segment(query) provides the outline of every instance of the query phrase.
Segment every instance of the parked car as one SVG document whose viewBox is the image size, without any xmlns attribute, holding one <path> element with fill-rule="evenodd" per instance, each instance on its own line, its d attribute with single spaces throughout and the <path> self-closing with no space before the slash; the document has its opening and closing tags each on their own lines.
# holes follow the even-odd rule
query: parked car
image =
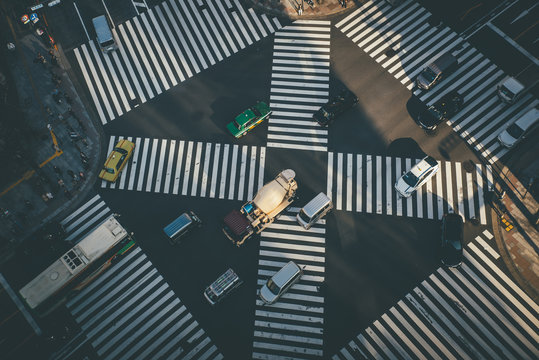
<svg viewBox="0 0 539 360">
<path fill-rule="evenodd" d="M 257 126 L 266 119 L 268 119 L 272 112 L 270 108 L 266 103 L 260 101 L 256 103 L 256 104 L 237 116 L 233 121 L 227 124 L 227 129 L 234 137 L 239 138 L 245 135 L 250 131 Z"/>
<path fill-rule="evenodd" d="M 313 114 L 313 119 L 318 122 L 322 126 L 327 126 L 334 121 L 336 117 L 352 107 L 358 103 L 358 99 L 355 94 L 346 89 L 342 89 L 338 95 L 331 98 L 328 103 L 322 106 L 318 111 Z"/>
<path fill-rule="evenodd" d="M 290 261 L 267 281 L 262 287 L 259 294 L 262 301 L 267 304 L 273 304 L 295 283 L 300 279 L 303 273 L 302 269 L 297 264 L 292 261 Z"/>
<path fill-rule="evenodd" d="M 445 266 L 456 267 L 460 265 L 462 261 L 462 255 L 463 251 L 462 247 L 463 237 L 463 220 L 460 215 L 453 213 L 448 213 L 443 216 L 442 221 L 442 232 L 441 255 L 441 261 Z"/>
<path fill-rule="evenodd" d="M 168 236 L 169 242 L 173 245 L 178 243 L 182 237 L 196 228 L 200 228 L 202 225 L 202 221 L 193 211 L 189 211 L 182 214 L 172 222 L 163 229 L 164 233 Z"/>
<path fill-rule="evenodd" d="M 422 72 L 418 75 L 416 79 L 416 83 L 418 87 L 425 90 L 429 90 L 433 87 L 443 79 L 452 73 L 455 72 L 458 67 L 458 59 L 450 53 L 445 53 L 425 67 Z"/>
<path fill-rule="evenodd" d="M 449 119 L 457 113 L 463 108 L 463 96 L 456 91 L 451 92 L 446 94 L 435 103 L 427 108 L 427 111 L 421 112 L 418 116 L 418 122 L 420 127 L 426 130 L 435 130 L 438 125 Z"/>
<path fill-rule="evenodd" d="M 396 191 L 403 197 L 408 197 L 430 179 L 439 169 L 439 164 L 435 159 L 429 156 L 427 156 L 415 165 L 407 172 L 402 175 L 395 184 Z"/>
<path fill-rule="evenodd" d="M 116 145 L 112 151 L 109 155 L 102 169 L 99 174 L 99 178 L 111 182 L 115 182 L 131 156 L 135 147 L 135 144 L 125 139 L 121 139 Z"/>
<path fill-rule="evenodd" d="M 538 108 L 532 108 L 519 118 L 512 124 L 508 125 L 498 136 L 498 140 L 504 147 L 511 148 L 525 138 L 527 134 L 534 130 L 539 124 L 539 112 Z"/>
</svg>

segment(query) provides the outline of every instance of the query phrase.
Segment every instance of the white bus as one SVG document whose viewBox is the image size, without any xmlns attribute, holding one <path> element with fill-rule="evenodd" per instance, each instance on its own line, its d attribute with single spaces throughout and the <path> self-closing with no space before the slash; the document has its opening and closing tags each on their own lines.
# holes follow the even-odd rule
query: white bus
<svg viewBox="0 0 539 360">
<path fill-rule="evenodd" d="M 111 216 L 35 278 L 19 291 L 21 295 L 31 309 L 36 309 L 39 314 L 52 298 L 70 285 L 74 285 L 76 279 L 82 280 L 83 275 L 91 275 L 92 279 L 108 266 L 115 257 L 124 253 L 131 248 L 134 244 L 126 230 L 120 224 L 112 214 Z M 106 258 L 106 254 L 110 255 L 108 261 L 103 262 Z"/>
</svg>

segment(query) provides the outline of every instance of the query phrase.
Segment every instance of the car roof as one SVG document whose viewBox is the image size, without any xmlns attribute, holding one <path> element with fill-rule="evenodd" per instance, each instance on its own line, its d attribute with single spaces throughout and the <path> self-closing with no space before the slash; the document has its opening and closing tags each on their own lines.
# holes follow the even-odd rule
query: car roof
<svg viewBox="0 0 539 360">
<path fill-rule="evenodd" d="M 235 119 L 239 126 L 240 124 L 240 126 L 244 125 L 250 120 L 255 117 L 255 115 L 251 109 L 247 109 L 242 113 L 238 115 Z"/>
<path fill-rule="evenodd" d="M 539 121 L 539 111 L 537 108 L 533 108 L 528 111 L 516 121 L 516 124 L 521 128 L 525 130 L 526 130 L 532 126 Z"/>
<path fill-rule="evenodd" d="M 417 177 L 418 177 L 423 173 L 429 169 L 433 167 L 438 165 L 437 161 L 433 158 L 429 156 L 427 156 L 414 166 L 410 171 Z"/>
<path fill-rule="evenodd" d="M 309 217 L 313 217 L 315 215 L 316 211 L 323 207 L 330 202 L 331 202 L 331 199 L 324 193 L 322 192 L 317 195 L 302 208 L 304 213 Z"/>
<path fill-rule="evenodd" d="M 298 265 L 297 265 L 292 261 L 290 261 L 274 275 L 273 275 L 272 279 L 275 284 L 280 287 L 284 286 L 289 279 L 294 276 L 297 272 L 301 270 Z"/>
</svg>

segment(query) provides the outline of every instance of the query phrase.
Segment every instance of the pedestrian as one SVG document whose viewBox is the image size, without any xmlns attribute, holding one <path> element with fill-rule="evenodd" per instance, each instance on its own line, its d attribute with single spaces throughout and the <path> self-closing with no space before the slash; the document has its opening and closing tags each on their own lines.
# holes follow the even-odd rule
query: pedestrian
<svg viewBox="0 0 539 360">
<path fill-rule="evenodd" d="M 65 185 L 63 180 L 61 179 L 58 180 L 58 185 L 62 187 L 64 187 L 64 185 Z"/>
<path fill-rule="evenodd" d="M 47 63 L 46 62 L 46 60 L 40 52 L 39 51 L 35 60 L 35 62 L 41 62 L 43 64 Z"/>
</svg>

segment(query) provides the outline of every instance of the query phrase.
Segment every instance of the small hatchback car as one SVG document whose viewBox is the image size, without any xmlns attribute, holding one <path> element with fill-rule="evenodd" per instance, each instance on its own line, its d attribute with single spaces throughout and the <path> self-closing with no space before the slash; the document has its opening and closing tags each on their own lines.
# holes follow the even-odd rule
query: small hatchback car
<svg viewBox="0 0 539 360">
<path fill-rule="evenodd" d="M 527 134 L 533 131 L 538 127 L 539 123 L 539 110 L 537 107 L 531 109 L 525 113 L 512 124 L 506 127 L 498 136 L 498 140 L 504 147 L 509 148 L 513 147 L 526 137 Z"/>
<path fill-rule="evenodd" d="M 116 145 L 108 157 L 102 169 L 99 174 L 99 178 L 111 182 L 115 182 L 131 156 L 135 147 L 135 144 L 125 139 L 121 139 Z"/>
<path fill-rule="evenodd" d="M 462 257 L 463 249 L 462 251 L 463 231 L 463 220 L 460 215 L 453 213 L 448 213 L 443 216 L 442 221 L 442 232 L 441 255 L 441 261 L 445 266 L 456 267 L 460 265 L 462 261 Z"/>
<path fill-rule="evenodd" d="M 261 289 L 259 294 L 262 301 L 267 304 L 273 304 L 294 284 L 300 279 L 303 273 L 302 269 L 292 261 L 290 261 L 267 281 L 267 282 Z"/>
<path fill-rule="evenodd" d="M 399 180 L 395 184 L 396 191 L 403 197 L 408 197 L 430 179 L 439 169 L 439 164 L 434 158 L 427 156 L 418 163 L 413 166 L 411 170 L 403 174 Z"/>
<path fill-rule="evenodd" d="M 257 102 L 257 104 L 244 111 L 244 112 L 236 116 L 235 120 L 227 124 L 227 129 L 234 137 L 239 138 L 245 135 L 254 128 L 270 116 L 272 112 L 270 108 L 266 103 L 262 102 Z"/>
<path fill-rule="evenodd" d="M 420 127 L 426 130 L 435 130 L 438 125 L 445 121 L 446 121 L 459 112 L 463 107 L 463 97 L 457 91 L 453 91 L 441 97 L 442 98 L 432 105 L 428 107 L 427 111 L 423 112 L 418 115 L 418 122 Z"/>
<path fill-rule="evenodd" d="M 358 99 L 355 94 L 351 92 L 344 88 L 338 95 L 331 98 L 328 103 L 322 106 L 318 111 L 313 114 L 313 119 L 319 123 L 320 125 L 325 127 L 334 121 L 336 117 L 352 107 L 358 103 Z"/>
</svg>

